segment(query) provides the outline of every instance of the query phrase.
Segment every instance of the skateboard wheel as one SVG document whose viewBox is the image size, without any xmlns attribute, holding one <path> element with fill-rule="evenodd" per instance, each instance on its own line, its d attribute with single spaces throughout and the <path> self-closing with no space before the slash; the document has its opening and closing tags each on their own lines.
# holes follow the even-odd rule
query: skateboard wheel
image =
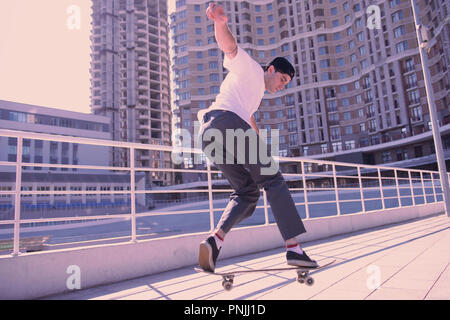
<svg viewBox="0 0 450 320">
<path fill-rule="evenodd" d="M 314 279 L 310 277 L 309 276 L 306 280 L 306 284 L 309 286 L 312 286 L 314 283 Z"/>
<path fill-rule="evenodd" d="M 298 271 L 297 276 L 297 280 L 300 284 L 304 284 L 305 282 L 305 278 L 306 280 L 307 276 L 308 273 L 304 271 Z"/>
<path fill-rule="evenodd" d="M 223 288 L 227 291 L 230 291 L 232 289 L 233 285 L 234 284 L 230 281 L 223 281 L 222 284 Z"/>
</svg>

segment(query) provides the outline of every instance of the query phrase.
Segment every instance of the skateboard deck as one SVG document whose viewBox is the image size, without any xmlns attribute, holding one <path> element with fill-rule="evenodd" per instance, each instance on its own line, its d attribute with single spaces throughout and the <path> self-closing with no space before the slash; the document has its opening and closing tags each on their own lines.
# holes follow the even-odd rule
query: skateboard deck
<svg viewBox="0 0 450 320">
<path fill-rule="evenodd" d="M 200 268 L 196 267 L 194 269 L 195 271 L 212 275 L 220 276 L 223 279 L 222 284 L 223 288 L 227 291 L 231 290 L 233 286 L 234 280 L 235 275 L 240 274 L 260 272 L 273 272 L 282 271 L 293 270 L 297 272 L 297 281 L 302 284 L 304 283 L 311 287 L 314 283 L 314 279 L 308 274 L 312 271 L 316 271 L 324 268 L 329 266 L 337 260 L 332 260 L 332 261 L 320 266 L 314 268 L 312 267 L 298 267 L 292 266 L 276 268 L 257 269 L 247 270 L 240 269 L 223 272 L 214 272 L 206 271 Z"/>
</svg>

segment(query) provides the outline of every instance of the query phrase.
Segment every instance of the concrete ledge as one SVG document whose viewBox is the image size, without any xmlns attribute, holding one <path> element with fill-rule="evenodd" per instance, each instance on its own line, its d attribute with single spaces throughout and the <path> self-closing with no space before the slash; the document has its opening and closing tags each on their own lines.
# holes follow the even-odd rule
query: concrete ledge
<svg viewBox="0 0 450 320">
<path fill-rule="evenodd" d="M 70 291 L 67 284 L 77 272 L 82 289 L 125 280 L 197 264 L 198 245 L 205 237 L 205 233 L 192 234 L 128 243 L 111 244 L 29 253 L 17 256 L 0 256 L 0 299 L 31 299 Z M 397 208 L 360 214 L 353 214 L 311 219 L 304 222 L 308 232 L 298 237 L 301 242 L 316 240 L 360 230 L 433 215 L 443 211 L 443 202 L 435 204 L 429 204 L 403 208 Z M 271 225 L 244 227 L 233 230 L 227 237 L 227 242 L 221 253 L 221 259 L 281 247 L 284 243 L 276 225 Z"/>
</svg>

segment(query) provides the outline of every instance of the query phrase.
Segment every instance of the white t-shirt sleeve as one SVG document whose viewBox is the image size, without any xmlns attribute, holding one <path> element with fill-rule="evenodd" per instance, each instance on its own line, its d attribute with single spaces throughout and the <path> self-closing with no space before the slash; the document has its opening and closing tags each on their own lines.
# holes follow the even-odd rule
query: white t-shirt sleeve
<svg viewBox="0 0 450 320">
<path fill-rule="evenodd" d="M 229 59 L 227 55 L 225 55 L 223 66 L 231 72 L 238 73 L 247 74 L 258 68 L 262 68 L 257 62 L 250 57 L 246 51 L 242 49 L 238 45 L 238 51 L 236 55 L 233 59 Z"/>
</svg>

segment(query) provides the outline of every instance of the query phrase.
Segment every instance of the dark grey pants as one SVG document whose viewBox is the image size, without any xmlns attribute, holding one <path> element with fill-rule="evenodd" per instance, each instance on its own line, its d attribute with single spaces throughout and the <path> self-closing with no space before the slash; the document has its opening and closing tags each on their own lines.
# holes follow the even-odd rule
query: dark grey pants
<svg viewBox="0 0 450 320">
<path fill-rule="evenodd" d="M 245 150 L 238 148 L 235 138 L 233 143 L 234 149 L 234 164 L 227 163 L 226 156 L 231 151 L 226 149 L 227 141 L 226 129 L 233 129 L 252 130 L 248 123 L 231 111 L 213 110 L 204 115 L 199 135 L 202 140 L 202 150 L 205 151 L 209 144 L 221 142 L 219 140 L 205 141 L 204 137 L 208 130 L 213 128 L 220 131 L 223 137 L 222 144 L 222 161 L 217 161 L 217 156 L 213 154 L 215 161 L 206 153 L 209 158 L 223 174 L 234 190 L 218 224 L 217 229 L 221 229 L 226 233 L 230 231 L 232 227 L 253 214 L 260 196 L 260 187 L 264 188 L 276 222 L 280 232 L 284 240 L 290 239 L 306 232 L 302 221 L 298 213 L 286 183 L 279 169 L 273 174 L 262 174 L 261 169 L 271 164 L 263 164 L 262 159 L 257 155 L 257 161 L 249 161 L 249 150 L 250 140 L 246 138 Z M 237 154 L 245 153 L 245 164 L 237 160 Z M 265 142 L 258 138 L 257 148 L 265 147 Z"/>
</svg>

